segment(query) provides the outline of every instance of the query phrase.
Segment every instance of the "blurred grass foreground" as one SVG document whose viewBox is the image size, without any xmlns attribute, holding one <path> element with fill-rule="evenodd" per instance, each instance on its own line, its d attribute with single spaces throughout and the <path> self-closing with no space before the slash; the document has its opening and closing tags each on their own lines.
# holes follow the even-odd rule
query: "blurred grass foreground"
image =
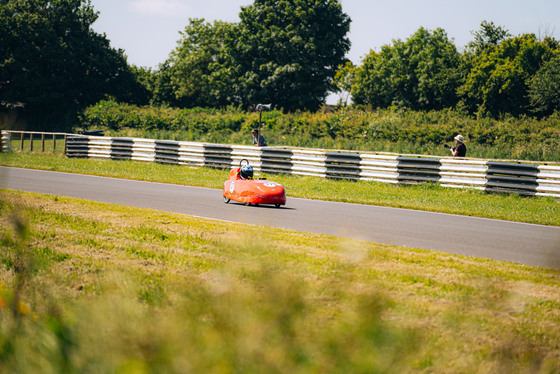
<svg viewBox="0 0 560 374">
<path fill-rule="evenodd" d="M 304 233 L 194 218 L 188 216 L 52 196 L 2 190 L 0 197 L 0 282 L 0 373 L 395 373 L 406 372 L 491 373 L 560 372 L 560 271 Z"/>
</svg>

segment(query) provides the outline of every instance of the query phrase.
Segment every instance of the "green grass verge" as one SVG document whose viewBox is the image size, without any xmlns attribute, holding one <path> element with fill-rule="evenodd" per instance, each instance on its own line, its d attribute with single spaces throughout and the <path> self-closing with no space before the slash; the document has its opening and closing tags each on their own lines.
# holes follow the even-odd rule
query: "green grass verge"
<svg viewBox="0 0 560 374">
<path fill-rule="evenodd" d="M 359 182 L 328 180 L 315 177 L 303 177 L 284 175 L 263 175 L 282 184 L 286 188 L 288 197 L 296 197 L 395 207 L 515 221 L 547 225 L 560 226 L 560 200 L 548 197 L 523 197 L 518 195 L 490 194 L 475 190 L 444 188 L 434 184 L 410 186 L 397 186 L 389 184 L 373 182 Z M 118 162 L 107 160 L 79 159 L 69 159 L 61 155 L 43 154 L 14 153 L 0 155 L 0 165 L 90 174 L 131 179 L 217 188 L 222 188 L 224 181 L 227 177 L 227 171 L 208 168 L 194 168 L 151 163 L 127 162 Z"/>
<path fill-rule="evenodd" d="M 162 373 L 474 373 L 560 372 L 560 271 L 320 235 L 194 218 L 189 216 L 67 198 L 2 190 L 0 196 L 0 372 L 51 373 Z"/>
</svg>

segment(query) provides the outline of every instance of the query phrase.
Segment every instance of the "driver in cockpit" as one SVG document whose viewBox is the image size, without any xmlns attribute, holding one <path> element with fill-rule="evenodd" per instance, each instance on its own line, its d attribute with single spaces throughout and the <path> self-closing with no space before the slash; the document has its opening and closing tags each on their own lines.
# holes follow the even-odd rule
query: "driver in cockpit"
<svg viewBox="0 0 560 374">
<path fill-rule="evenodd" d="M 246 164 L 240 168 L 238 175 L 239 179 L 246 180 L 252 180 L 253 178 L 253 169 L 250 165 Z"/>
</svg>

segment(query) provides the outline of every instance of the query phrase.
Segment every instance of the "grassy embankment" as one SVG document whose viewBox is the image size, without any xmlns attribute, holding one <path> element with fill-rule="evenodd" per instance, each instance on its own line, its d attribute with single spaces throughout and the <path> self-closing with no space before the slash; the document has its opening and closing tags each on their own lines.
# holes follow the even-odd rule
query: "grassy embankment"
<svg viewBox="0 0 560 374">
<path fill-rule="evenodd" d="M 560 203 L 558 199 L 543 197 L 523 197 L 516 195 L 490 194 L 474 190 L 444 188 L 436 185 L 401 186 L 372 182 L 359 182 L 326 180 L 321 178 L 280 175 L 266 175 L 270 178 L 286 186 L 288 197 L 297 197 L 387 206 L 516 221 L 556 226 L 560 226 Z M 105 160 L 69 159 L 59 155 L 45 154 L 13 153 L 15 154 L 0 154 L 0 165 L 91 174 L 140 180 L 218 188 L 222 188 L 224 181 L 227 177 L 227 171 L 205 168 L 192 168 L 181 166 L 171 166 L 152 163 L 120 162 Z"/>
<path fill-rule="evenodd" d="M 560 271 L 332 237 L 200 219 L 181 215 L 53 196 L 4 191 L 0 194 L 0 372 L 51 373 L 144 373 L 148 372 L 191 373 L 400 373 L 498 373 L 560 373 Z M 70 161 L 83 168 L 126 167 L 126 163 Z M 174 173 L 183 175 L 184 168 L 170 168 Z"/>
</svg>

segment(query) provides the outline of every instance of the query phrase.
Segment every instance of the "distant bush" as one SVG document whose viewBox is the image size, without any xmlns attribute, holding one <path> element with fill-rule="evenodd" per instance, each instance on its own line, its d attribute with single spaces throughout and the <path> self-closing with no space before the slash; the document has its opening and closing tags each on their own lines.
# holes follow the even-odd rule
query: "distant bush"
<svg viewBox="0 0 560 374">
<path fill-rule="evenodd" d="M 263 112 L 261 127 L 269 145 L 377 151 L 421 154 L 450 155 L 443 147 L 443 143 L 452 143 L 455 135 L 462 134 L 467 140 L 468 153 L 469 157 L 560 161 L 560 115 L 556 113 L 545 119 L 507 117 L 500 119 L 470 117 L 459 110 L 447 109 L 436 111 L 417 111 L 395 108 L 373 111 L 357 107 L 353 108 L 347 107 L 328 113 L 297 112 L 285 114 L 279 111 Z M 222 110 L 198 108 L 188 109 L 141 107 L 109 101 L 102 101 L 86 110 L 82 117 L 82 127 L 104 129 L 109 136 L 133 136 L 150 138 L 243 144 L 251 144 L 250 129 L 259 126 L 259 114 L 230 108 Z"/>
</svg>

